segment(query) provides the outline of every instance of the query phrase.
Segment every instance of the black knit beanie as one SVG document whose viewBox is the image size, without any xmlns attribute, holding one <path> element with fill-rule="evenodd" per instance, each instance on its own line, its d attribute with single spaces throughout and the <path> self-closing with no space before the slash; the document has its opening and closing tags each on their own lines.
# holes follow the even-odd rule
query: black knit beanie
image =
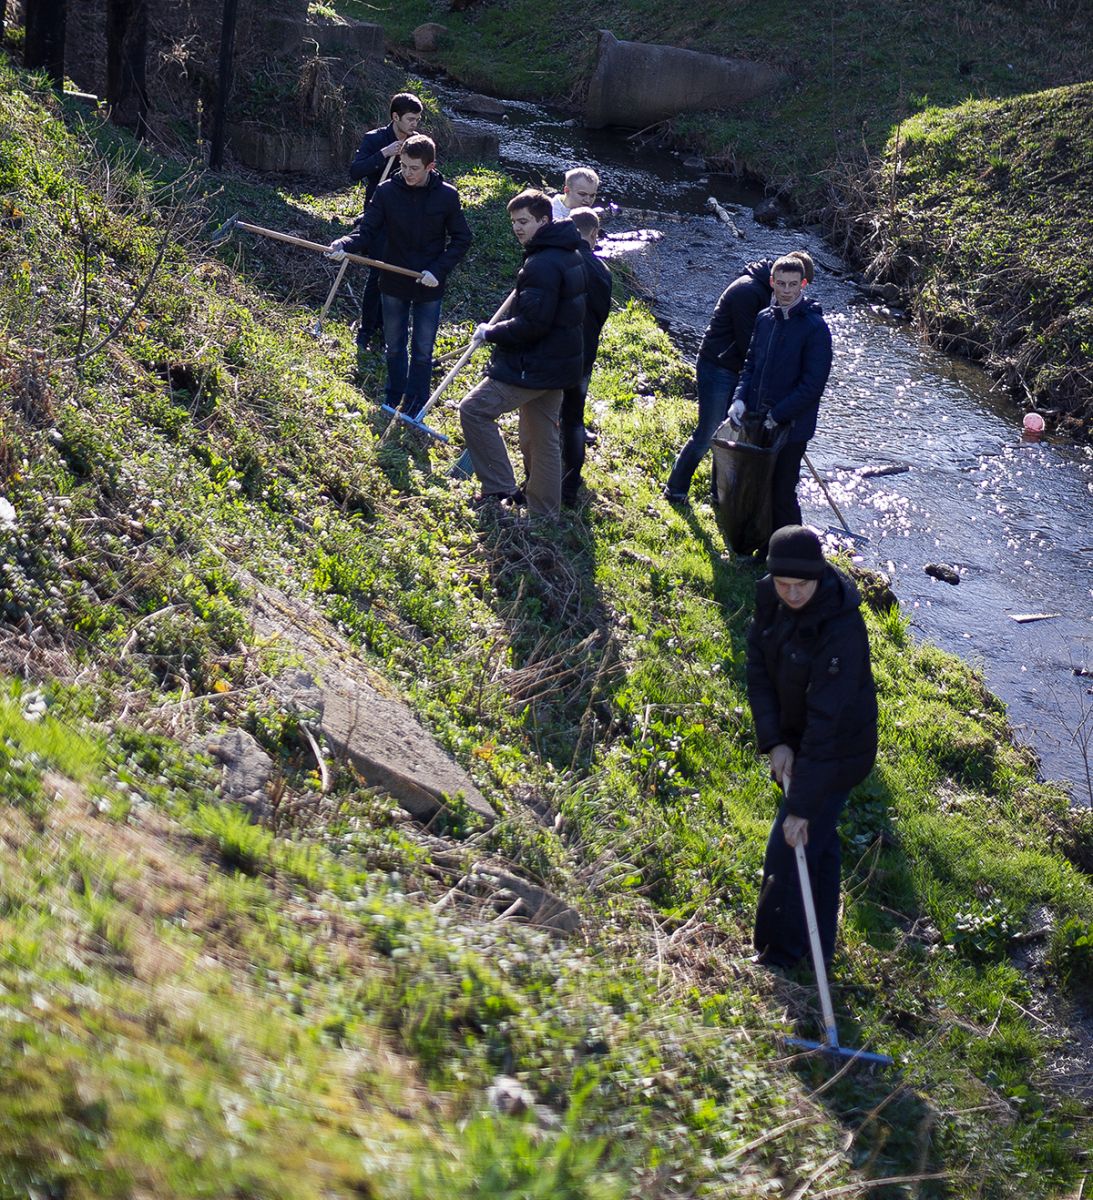
<svg viewBox="0 0 1093 1200">
<path fill-rule="evenodd" d="M 783 578 L 811 580 L 822 578 L 826 565 L 819 539 L 811 529 L 798 525 L 788 525 L 777 530 L 770 539 L 766 565 L 770 575 Z"/>
</svg>

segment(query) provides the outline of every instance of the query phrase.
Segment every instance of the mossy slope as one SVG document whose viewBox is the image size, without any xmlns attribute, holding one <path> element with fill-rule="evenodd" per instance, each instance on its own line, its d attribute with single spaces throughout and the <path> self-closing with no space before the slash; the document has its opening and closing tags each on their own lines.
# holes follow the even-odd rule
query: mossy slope
<svg viewBox="0 0 1093 1200">
<path fill-rule="evenodd" d="M 754 577 L 724 558 L 712 515 L 668 510 L 657 487 L 691 417 L 689 370 L 641 305 L 620 305 L 610 318 L 593 386 L 601 443 L 588 474 L 594 497 L 580 515 L 542 532 L 479 518 L 446 473 L 456 449 L 383 440 L 372 375 L 352 386 L 352 335 L 338 319 L 322 343 L 307 334 L 325 284 L 270 247 L 210 249 L 195 237 L 233 210 L 322 236 L 353 200 L 292 196 L 238 183 L 202 201 L 203 183 L 58 109 L 55 100 L 5 69 L 0 104 L 0 178 L 4 179 L 0 465 L 4 498 L 3 664 L 38 681 L 49 708 L 14 684 L 0 706 L 0 1196 L 571 1197 L 816 1194 L 894 1175 L 946 1176 L 917 1184 L 921 1197 L 1041 1197 L 1074 1187 L 1089 1135 L 1080 1109 L 1051 1085 L 1052 1036 L 1027 1015 L 1039 980 L 1077 992 L 1089 980 L 1093 888 L 1066 856 L 1088 859 L 1088 836 L 1009 738 L 1002 710 L 964 666 L 910 640 L 898 613 L 869 616 L 883 706 L 882 758 L 847 820 L 848 894 L 835 991 L 844 1037 L 900 1055 L 899 1073 L 830 1079 L 829 1063 L 786 1059 L 778 1036 L 788 1023 L 816 1032 L 812 988 L 772 982 L 746 964 L 747 930 L 774 794 L 752 744 L 742 685 L 742 640 Z M 255 577 L 307 598 L 409 701 L 499 810 L 495 829 L 417 830 L 349 772 L 323 780 L 306 734 L 271 682 L 293 657 L 253 638 L 246 591 Z M 512 184 L 481 170 L 458 176 L 480 239 L 452 297 L 441 349 L 456 345 L 508 284 L 515 256 L 501 203 Z M 222 719 L 246 727 L 275 755 L 280 773 L 268 829 L 214 806 L 215 778 L 191 742 Z M 496 915 L 512 901 L 483 887 L 482 862 L 543 882 L 582 909 L 584 932 L 568 942 Z M 1009 962 L 1013 936 L 1038 925 L 1044 907 L 1061 922 L 1049 964 L 1031 981 Z M 505 1117 L 485 1100 L 497 1072 L 518 1076 L 536 1109 Z"/>
<path fill-rule="evenodd" d="M 933 108 L 903 123 L 888 145 L 885 161 L 871 179 L 871 219 L 856 222 L 857 249 L 874 277 L 894 280 L 911 291 L 922 321 L 940 345 L 974 356 L 1032 406 L 1059 417 L 1070 433 L 1093 432 L 1093 264 L 1089 252 L 1090 216 L 1093 212 L 1093 84 L 1083 84 L 997 102 L 979 101 L 946 110 Z"/>
</svg>

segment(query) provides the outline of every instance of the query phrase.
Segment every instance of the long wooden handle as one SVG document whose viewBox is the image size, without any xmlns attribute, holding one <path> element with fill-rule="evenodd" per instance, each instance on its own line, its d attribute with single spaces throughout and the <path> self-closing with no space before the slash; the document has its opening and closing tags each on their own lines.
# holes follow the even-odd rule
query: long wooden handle
<svg viewBox="0 0 1093 1200">
<path fill-rule="evenodd" d="M 416 418 L 420 422 L 435 405 L 470 358 L 479 344 L 472 340 L 430 396 L 426 404 Z M 499 320 L 515 296 L 514 289 L 505 299 L 490 320 L 488 324 L 492 324 Z"/>
<path fill-rule="evenodd" d="M 341 284 L 349 264 L 348 257 L 342 261 L 338 272 L 333 282 L 320 314 L 319 319 L 320 324 L 324 321 L 327 315 Z"/>
<path fill-rule="evenodd" d="M 245 231 L 305 248 L 316 252 L 325 253 L 329 250 L 328 246 L 238 220 L 236 227 Z M 422 272 L 398 266 L 352 253 L 346 253 L 346 260 L 383 270 L 408 276 L 418 280 L 422 279 Z"/>
<path fill-rule="evenodd" d="M 387 178 L 398 154 L 389 156 L 377 185 L 383 183 Z"/>
</svg>

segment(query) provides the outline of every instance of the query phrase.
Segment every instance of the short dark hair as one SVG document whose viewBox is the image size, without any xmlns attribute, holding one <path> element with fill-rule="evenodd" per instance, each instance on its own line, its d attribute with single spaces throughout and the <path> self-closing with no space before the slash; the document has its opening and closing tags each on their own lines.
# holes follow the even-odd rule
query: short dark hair
<svg viewBox="0 0 1093 1200">
<path fill-rule="evenodd" d="M 580 207 L 570 211 L 570 218 L 582 236 L 586 238 L 590 235 L 598 234 L 600 227 L 600 222 L 597 214 L 592 207 Z"/>
<path fill-rule="evenodd" d="M 397 116 L 402 116 L 410 112 L 422 113 L 424 109 L 423 103 L 414 93 L 402 92 L 391 97 L 389 112 Z"/>
<path fill-rule="evenodd" d="M 522 209 L 527 210 L 533 218 L 541 221 L 544 217 L 548 220 L 552 220 L 552 203 L 549 197 L 539 189 L 526 189 L 508 201 L 507 210 L 510 215 L 517 210 Z"/>
<path fill-rule="evenodd" d="M 797 254 L 792 253 L 783 256 L 776 260 L 771 270 L 772 277 L 779 272 L 786 272 L 799 274 L 803 281 L 807 281 L 807 269 L 805 264 Z"/>
<path fill-rule="evenodd" d="M 431 138 L 422 134 L 414 134 L 404 141 L 400 154 L 402 158 L 410 157 L 421 162 L 427 166 L 435 162 L 436 152 L 435 144 Z"/>
</svg>

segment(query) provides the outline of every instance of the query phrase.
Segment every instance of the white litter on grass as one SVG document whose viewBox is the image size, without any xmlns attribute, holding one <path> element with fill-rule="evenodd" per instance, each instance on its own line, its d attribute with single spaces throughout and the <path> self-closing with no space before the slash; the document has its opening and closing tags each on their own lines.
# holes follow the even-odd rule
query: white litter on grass
<svg viewBox="0 0 1093 1200">
<path fill-rule="evenodd" d="M 0 529 L 5 530 L 13 530 L 17 527 L 16 511 L 13 505 L 4 497 L 0 496 Z"/>
</svg>

